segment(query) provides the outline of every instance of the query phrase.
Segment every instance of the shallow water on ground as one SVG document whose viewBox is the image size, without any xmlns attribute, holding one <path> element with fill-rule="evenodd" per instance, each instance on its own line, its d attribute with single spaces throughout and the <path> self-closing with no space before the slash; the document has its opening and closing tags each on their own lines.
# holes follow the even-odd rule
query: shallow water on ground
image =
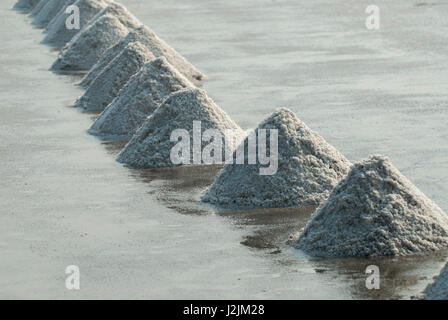
<svg viewBox="0 0 448 320">
<path fill-rule="evenodd" d="M 43 39 L 42 31 L 32 27 L 28 17 L 9 10 L 15 1 L 1 2 L 0 108 L 0 298 L 196 298 L 353 299 L 408 298 L 420 292 L 445 263 L 448 253 L 390 259 L 314 259 L 284 244 L 289 236 L 304 226 L 314 208 L 297 208 L 242 211 L 220 211 L 197 203 L 201 193 L 210 184 L 219 168 L 214 166 L 155 170 L 130 170 L 113 161 L 124 144 L 102 141 L 86 133 L 96 115 L 83 113 L 71 106 L 82 91 L 74 85 L 80 76 L 55 74 L 47 71 L 58 53 L 38 42 Z M 211 97 L 245 129 L 254 127 L 277 107 L 288 107 L 354 162 L 373 153 L 383 153 L 428 196 L 448 212 L 448 186 L 447 91 L 448 69 L 447 49 L 448 1 L 375 1 L 381 10 L 381 29 L 373 32 L 364 28 L 366 1 L 332 1 L 256 0 L 208 1 L 186 0 L 148 1 L 122 0 L 129 10 L 210 77 L 203 86 Z M 81 291 L 65 290 L 65 266 L 77 264 L 81 271 Z M 380 290 L 367 290 L 365 268 L 372 264 L 379 265 L 382 277 Z"/>
</svg>

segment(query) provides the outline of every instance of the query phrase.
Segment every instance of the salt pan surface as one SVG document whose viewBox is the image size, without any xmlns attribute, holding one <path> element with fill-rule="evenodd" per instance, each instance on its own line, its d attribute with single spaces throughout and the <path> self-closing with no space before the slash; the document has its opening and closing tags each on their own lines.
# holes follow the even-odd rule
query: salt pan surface
<svg viewBox="0 0 448 320">
<path fill-rule="evenodd" d="M 434 282 L 427 286 L 423 293 L 424 297 L 424 299 L 429 300 L 448 300 L 448 263 L 442 270 L 438 276 L 438 277 L 434 279 Z"/>
</svg>

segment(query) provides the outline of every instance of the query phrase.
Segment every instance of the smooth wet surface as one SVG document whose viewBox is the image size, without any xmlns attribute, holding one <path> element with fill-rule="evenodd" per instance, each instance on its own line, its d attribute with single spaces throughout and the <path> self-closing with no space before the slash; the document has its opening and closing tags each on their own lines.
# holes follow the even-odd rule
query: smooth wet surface
<svg viewBox="0 0 448 320">
<path fill-rule="evenodd" d="M 96 116 L 71 107 L 83 91 L 75 86 L 80 76 L 56 74 L 48 71 L 58 52 L 38 43 L 43 39 L 41 31 L 32 27 L 28 17 L 9 10 L 16 1 L 8 0 L 1 3 L 0 98 L 0 298 L 270 298 L 279 299 L 322 298 L 335 299 L 408 298 L 419 293 L 440 270 L 448 256 L 447 252 L 402 258 L 360 259 L 313 259 L 285 244 L 289 236 L 302 229 L 314 208 L 295 208 L 240 211 L 219 211 L 198 203 L 201 193 L 212 181 L 219 168 L 212 166 L 154 170 L 131 170 L 113 161 L 124 143 L 102 141 L 85 133 Z M 253 128 L 277 107 L 288 107 L 354 162 L 372 153 L 385 153 L 401 171 L 444 210 L 448 212 L 448 89 L 447 29 L 448 1 L 375 1 L 381 10 L 381 29 L 373 32 L 364 28 L 366 1 L 275 1 L 121 0 L 127 8 L 210 77 L 202 87 L 244 129 Z M 81 291 L 68 291 L 65 287 L 65 267 L 74 264 L 81 269 Z M 380 266 L 381 290 L 367 290 L 365 268 L 372 264 Z"/>
</svg>

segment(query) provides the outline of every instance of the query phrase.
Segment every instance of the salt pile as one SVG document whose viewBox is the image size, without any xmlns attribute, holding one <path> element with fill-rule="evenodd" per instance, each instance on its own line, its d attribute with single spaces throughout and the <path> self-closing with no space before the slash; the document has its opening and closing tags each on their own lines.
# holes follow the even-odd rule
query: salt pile
<svg viewBox="0 0 448 320">
<path fill-rule="evenodd" d="M 113 2 L 102 10 L 68 42 L 59 55 L 57 60 L 52 67 L 53 70 L 67 71 L 87 71 L 93 66 L 107 49 L 122 40 L 128 34 L 131 29 L 139 26 L 140 22 L 124 7 L 117 3 Z"/>
<path fill-rule="evenodd" d="M 128 33 L 128 36 L 116 45 L 107 50 L 101 57 L 97 64 L 93 67 L 80 84 L 80 86 L 85 88 L 89 86 L 90 84 L 110 61 L 130 42 L 138 41 L 146 45 L 151 52 L 157 57 L 164 56 L 168 61 L 173 66 L 186 77 L 190 80 L 202 80 L 206 77 L 183 57 L 166 43 L 155 35 L 147 26 L 142 26 Z"/>
<path fill-rule="evenodd" d="M 381 156 L 374 156 L 353 165 L 348 175 L 333 190 L 328 200 L 318 208 L 300 235 L 295 246 L 313 255 L 328 257 L 347 257 L 398 256 L 412 254 L 425 251 L 433 251 L 448 247 L 448 218 L 437 205 L 432 202 L 392 165 L 388 158 Z"/>
<path fill-rule="evenodd" d="M 66 20 L 68 15 L 65 11 L 66 5 L 57 16 L 49 23 L 46 36 L 43 41 L 44 43 L 56 46 L 62 46 L 68 42 L 81 30 L 75 29 L 68 29 L 66 26 Z M 108 0 L 78 0 L 74 3 L 79 9 L 79 17 L 80 27 L 82 28 L 98 13 L 108 5 Z"/>
<path fill-rule="evenodd" d="M 170 65 L 164 57 L 160 57 L 145 65 L 136 75 L 134 75 L 122 89 L 119 94 L 98 118 L 89 130 L 89 134 L 113 138 L 128 139 L 132 137 L 136 131 L 143 123 L 166 98 L 172 93 L 187 88 L 195 87 L 171 65 Z"/>
<path fill-rule="evenodd" d="M 153 54 L 144 46 L 138 42 L 134 42 L 127 45 L 124 49 L 99 75 L 81 98 L 77 100 L 77 106 L 92 111 L 101 111 L 109 105 L 129 79 L 142 68 L 144 64 L 155 58 Z"/>
<path fill-rule="evenodd" d="M 33 23 L 36 26 L 41 28 L 45 28 L 50 21 L 64 8 L 69 5 L 73 4 L 76 0 L 50 0 L 40 11 L 35 17 Z"/>
<path fill-rule="evenodd" d="M 201 121 L 199 131 L 202 135 L 206 129 L 213 129 L 219 131 L 220 135 L 224 138 L 227 134 L 226 130 L 231 130 L 236 136 L 244 134 L 240 127 L 200 89 L 184 89 L 171 94 L 163 104 L 159 106 L 136 133 L 132 139 L 120 153 L 117 160 L 132 167 L 146 168 L 170 167 L 177 166 L 181 164 L 173 164 L 170 158 L 171 149 L 179 143 L 170 141 L 171 134 L 177 129 L 185 130 L 193 138 L 194 121 Z M 197 164 L 202 164 L 201 159 L 192 147 L 193 152 L 188 155 L 183 155 L 190 160 L 200 159 Z"/>
<path fill-rule="evenodd" d="M 16 10 L 25 12 L 29 12 L 34 8 L 36 7 L 40 0 L 20 0 L 14 5 L 13 9 Z"/>
<path fill-rule="evenodd" d="M 31 17 L 33 17 L 37 15 L 42 9 L 50 0 L 41 0 L 32 10 L 30 14 Z"/>
<path fill-rule="evenodd" d="M 311 130 L 307 125 L 297 118 L 293 112 L 284 108 L 277 110 L 269 117 L 262 122 L 254 132 L 258 133 L 260 129 L 278 129 L 278 168 L 276 173 L 268 175 L 260 175 L 260 168 L 267 167 L 258 162 L 249 165 L 248 152 L 244 152 L 244 164 L 228 164 L 220 171 L 211 187 L 202 196 L 201 201 L 224 206 L 245 207 L 280 207 L 317 205 L 328 197 L 333 187 L 345 176 L 349 169 L 350 163 L 340 152 L 330 145 L 317 133 Z M 248 150 L 248 137 L 244 141 L 244 150 Z M 255 145 L 259 148 L 258 138 Z M 267 150 L 270 146 L 266 141 Z"/>
<path fill-rule="evenodd" d="M 435 278 L 433 283 L 427 286 L 423 293 L 424 297 L 424 299 L 429 300 L 448 300 L 448 263 L 442 270 L 438 276 L 439 277 Z"/>
</svg>

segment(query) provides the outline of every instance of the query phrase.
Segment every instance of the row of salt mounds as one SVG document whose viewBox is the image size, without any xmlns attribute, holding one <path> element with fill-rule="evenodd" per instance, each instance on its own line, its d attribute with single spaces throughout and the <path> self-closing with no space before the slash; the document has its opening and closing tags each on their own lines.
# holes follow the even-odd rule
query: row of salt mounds
<svg viewBox="0 0 448 320">
<path fill-rule="evenodd" d="M 117 96 L 119 92 L 132 76 L 138 72 L 145 64 L 155 58 L 153 54 L 144 46 L 139 42 L 133 42 L 128 44 L 116 58 L 112 60 L 106 68 L 101 72 L 81 98 L 77 100 L 76 105 L 90 111 L 103 111 L 112 101 Z"/>
<path fill-rule="evenodd" d="M 186 77 L 190 80 L 204 80 L 206 77 L 182 56 L 162 40 L 156 36 L 154 32 L 145 26 L 142 26 L 130 32 L 128 36 L 116 45 L 110 48 L 103 54 L 98 62 L 83 79 L 80 84 L 80 87 L 87 88 L 90 84 L 98 75 L 123 48 L 130 42 L 138 41 L 144 44 L 156 57 L 163 56 L 167 59 L 167 61 Z"/>
<path fill-rule="evenodd" d="M 213 183 L 200 200 L 222 206 L 241 207 L 281 207 L 315 205 L 326 199 L 333 188 L 347 173 L 351 164 L 341 153 L 328 143 L 317 133 L 311 130 L 307 125 L 297 118 L 293 112 L 284 108 L 277 110 L 269 117 L 262 122 L 255 131 L 257 134 L 260 129 L 278 129 L 278 171 L 272 175 L 260 175 L 260 170 L 263 166 L 259 163 L 249 165 L 248 158 L 248 136 L 244 141 L 244 164 L 227 164 L 218 174 Z M 271 146 L 266 146 L 268 152 Z M 258 139 L 256 140 L 258 150 Z M 234 153 L 233 158 L 237 158 Z"/>
<path fill-rule="evenodd" d="M 374 156 L 353 165 L 349 173 L 333 190 L 328 200 L 317 209 L 294 245 L 312 255 L 326 257 L 355 257 L 398 256 L 411 254 L 427 251 L 433 251 L 448 247 L 448 219 L 441 209 L 429 199 L 391 164 L 388 158 L 381 156 Z"/>
<path fill-rule="evenodd" d="M 50 0 L 41 0 L 32 10 L 30 14 L 30 17 L 33 17 L 37 15 Z"/>
<path fill-rule="evenodd" d="M 183 89 L 195 87 L 190 82 L 163 57 L 159 57 L 145 65 L 137 74 L 133 76 L 121 90 L 119 94 L 97 119 L 89 130 L 90 134 L 99 136 L 125 140 L 130 139 L 144 122 L 170 94 Z"/>
<path fill-rule="evenodd" d="M 25 13 L 27 13 L 33 10 L 39 2 L 41 0 L 20 0 L 14 5 L 13 10 L 21 11 Z"/>
<path fill-rule="evenodd" d="M 66 20 L 68 15 L 65 11 L 68 6 L 66 6 L 60 12 L 48 25 L 47 33 L 42 43 L 54 46 L 63 46 L 73 38 L 80 30 L 76 29 L 68 29 L 66 26 Z M 98 13 L 109 4 L 109 0 L 78 0 L 73 4 L 79 8 L 79 17 L 80 27 L 82 28 Z"/>
<path fill-rule="evenodd" d="M 426 300 L 448 300 L 448 264 L 445 265 L 445 266 L 437 277 L 435 278 L 433 283 L 429 284 L 426 288 L 423 293 L 425 301 Z"/>
<path fill-rule="evenodd" d="M 36 27 L 41 28 L 45 28 L 48 24 L 55 16 L 59 14 L 59 12 L 67 6 L 72 4 L 76 1 L 74 0 L 50 0 L 40 11 L 34 18 L 33 23 Z"/>
<path fill-rule="evenodd" d="M 51 69 L 57 71 L 87 71 L 94 65 L 106 50 L 126 37 L 129 31 L 140 26 L 140 22 L 123 6 L 114 1 L 102 10 L 65 45 Z"/>
<path fill-rule="evenodd" d="M 231 130 L 235 136 L 240 136 L 245 135 L 243 131 L 228 115 L 209 98 L 203 90 L 199 89 L 184 89 L 171 94 L 163 104 L 157 108 L 154 112 L 143 124 L 121 152 L 118 157 L 117 161 L 136 168 L 149 168 L 172 167 L 182 165 L 173 163 L 170 158 L 171 149 L 178 143 L 170 141 L 171 133 L 177 129 L 185 129 L 193 137 L 193 121 L 201 121 L 201 134 L 208 129 L 214 129 L 219 131 L 225 139 L 227 130 Z M 190 152 L 190 159 L 192 159 L 191 154 L 194 152 Z M 223 146 L 222 155 L 225 152 Z M 205 143 L 201 145 L 204 147 Z"/>
</svg>

